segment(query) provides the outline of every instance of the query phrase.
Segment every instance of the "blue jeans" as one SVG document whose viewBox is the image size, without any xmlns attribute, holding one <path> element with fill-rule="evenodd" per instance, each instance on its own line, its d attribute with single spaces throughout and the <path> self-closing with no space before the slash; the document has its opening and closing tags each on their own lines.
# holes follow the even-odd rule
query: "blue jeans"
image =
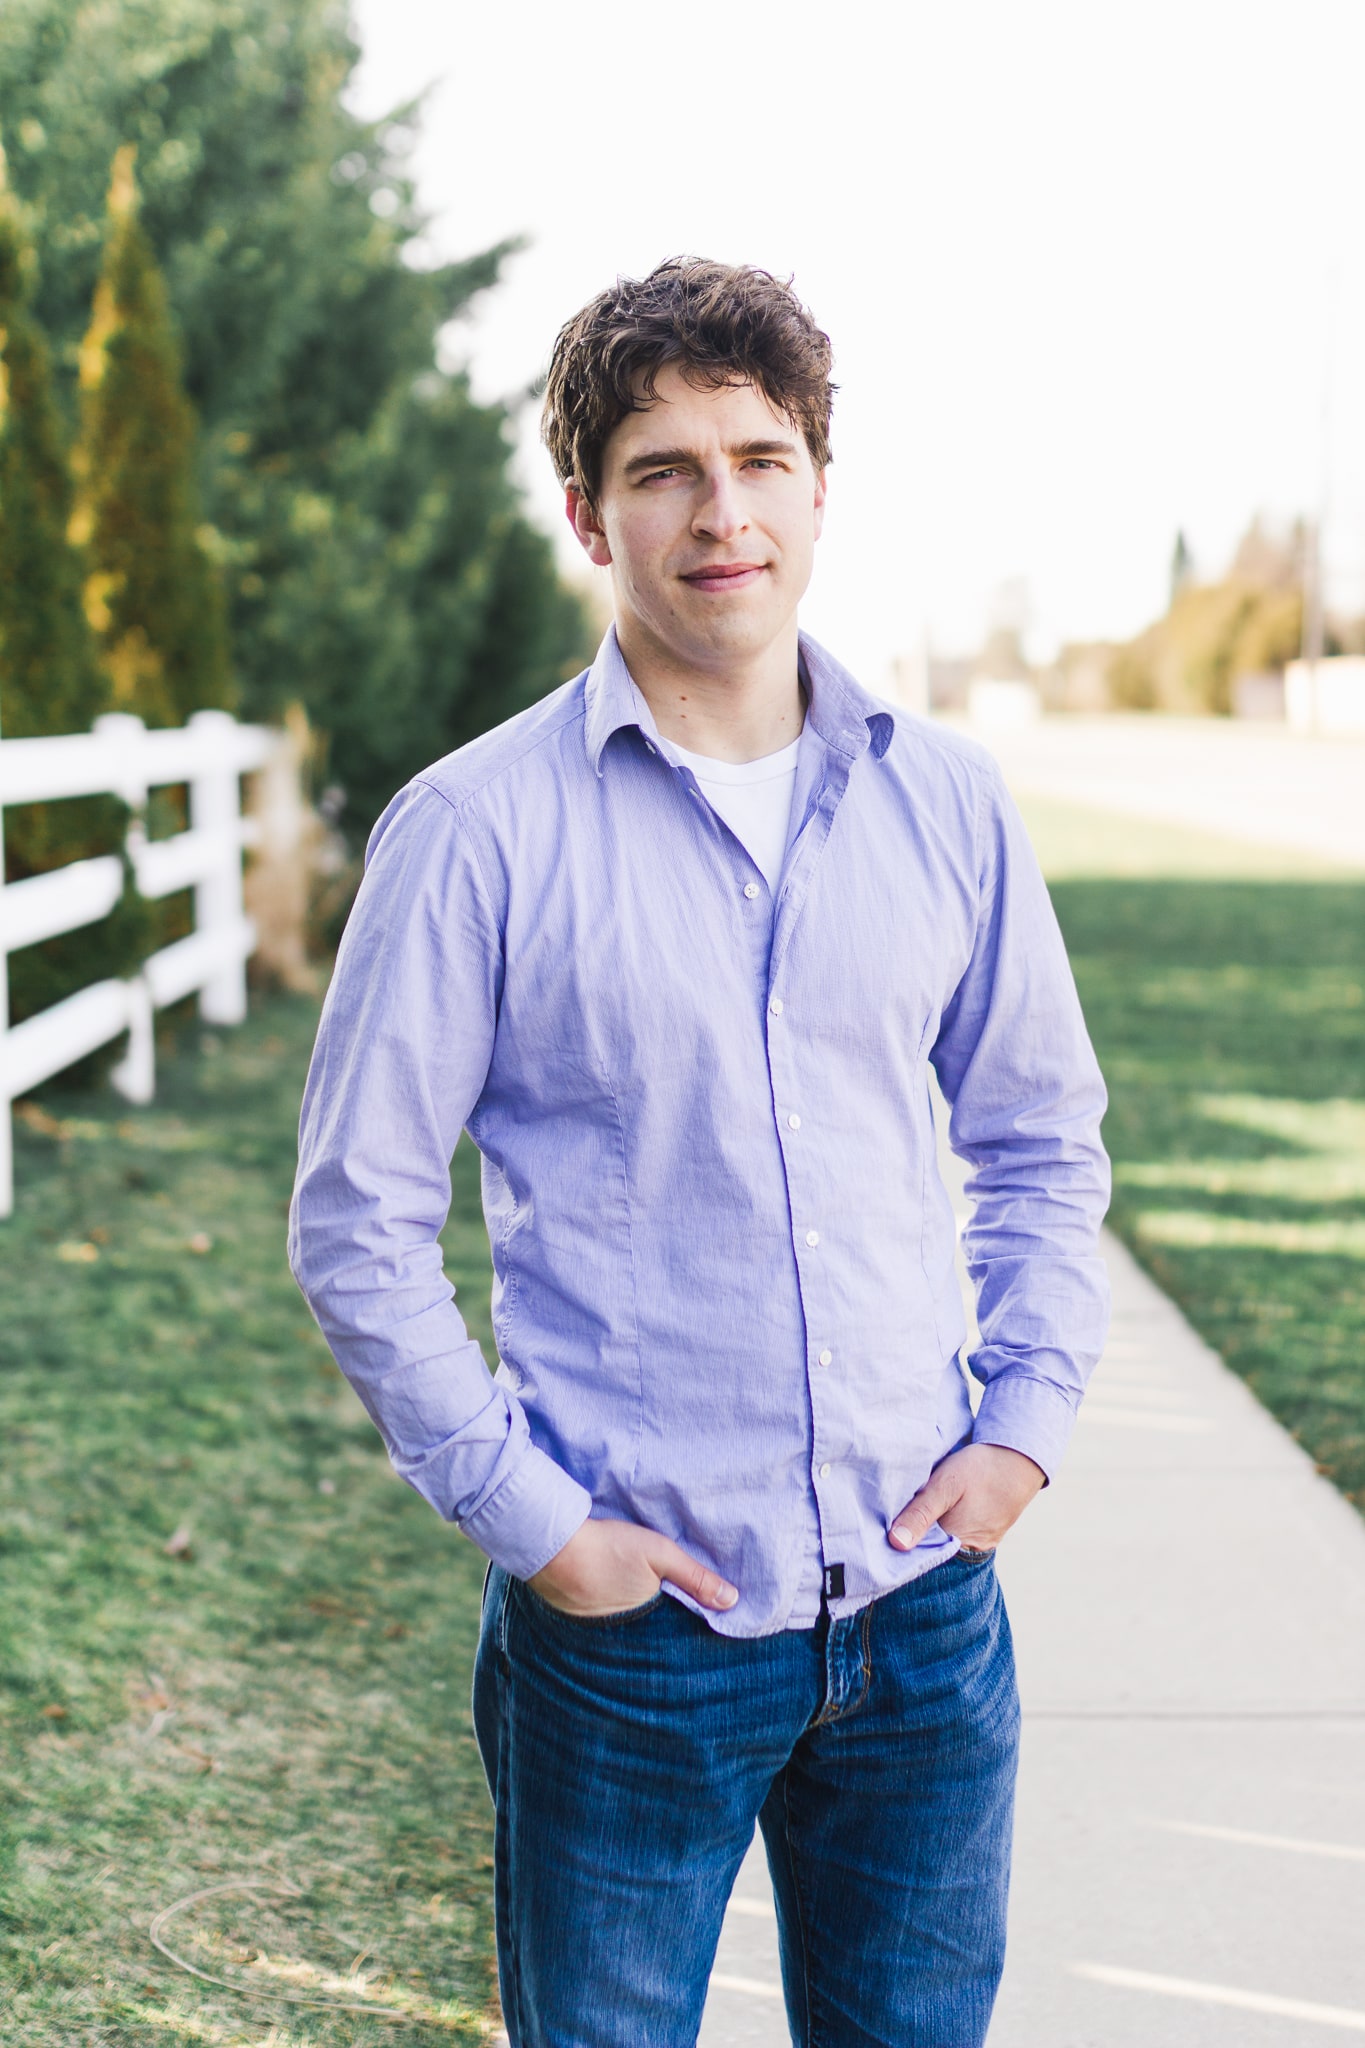
<svg viewBox="0 0 1365 2048">
<path fill-rule="evenodd" d="M 956 1556 L 852 1617 L 748 1641 L 724 1638 L 666 1594 L 620 1616 L 567 1618 L 499 1569 L 490 1571 L 474 1683 L 474 1723 L 496 1810 L 496 1915 L 501 1995 L 512 2048 L 693 2048 L 726 1903 L 757 1819 L 772 1869 L 788 2017 L 798 2048 L 981 2048 L 1002 1963 L 1019 1718 L 1009 1626 L 990 1557 Z"/>
</svg>

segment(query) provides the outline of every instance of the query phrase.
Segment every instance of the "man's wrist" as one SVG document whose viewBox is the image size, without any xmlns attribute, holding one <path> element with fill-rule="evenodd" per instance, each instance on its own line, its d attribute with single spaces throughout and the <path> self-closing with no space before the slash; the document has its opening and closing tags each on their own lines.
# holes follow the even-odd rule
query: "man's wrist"
<svg viewBox="0 0 1365 2048">
<path fill-rule="evenodd" d="M 971 1442 L 1016 1451 L 1032 1461 L 1050 1484 L 1061 1462 L 1075 1425 L 1077 1401 L 1050 1381 L 1016 1370 L 998 1372 L 984 1387 L 980 1407 L 973 1426 Z"/>
<path fill-rule="evenodd" d="M 561 1552 L 591 1514 L 592 1495 L 539 1448 L 529 1443 L 517 1464 L 491 1496 L 472 1513 L 458 1519 L 458 1525 L 498 1566 L 520 1580 L 529 1581 Z"/>
</svg>

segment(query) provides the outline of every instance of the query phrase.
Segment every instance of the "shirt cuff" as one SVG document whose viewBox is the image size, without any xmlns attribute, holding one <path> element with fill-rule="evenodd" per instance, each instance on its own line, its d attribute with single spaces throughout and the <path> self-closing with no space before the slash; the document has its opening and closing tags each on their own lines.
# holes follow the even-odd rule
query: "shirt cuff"
<svg viewBox="0 0 1365 2048">
<path fill-rule="evenodd" d="M 1076 1401 L 1052 1383 L 1018 1371 L 1005 1370 L 985 1384 L 972 1433 L 972 1441 L 1017 1450 L 1038 1465 L 1050 1483 L 1068 1445 L 1076 1420 Z"/>
<path fill-rule="evenodd" d="M 458 1520 L 458 1526 L 493 1562 L 517 1579 L 528 1580 L 556 1555 L 589 1517 L 592 1504 L 591 1494 L 537 1447 L 530 1444 L 508 1477 L 475 1511 Z"/>
</svg>

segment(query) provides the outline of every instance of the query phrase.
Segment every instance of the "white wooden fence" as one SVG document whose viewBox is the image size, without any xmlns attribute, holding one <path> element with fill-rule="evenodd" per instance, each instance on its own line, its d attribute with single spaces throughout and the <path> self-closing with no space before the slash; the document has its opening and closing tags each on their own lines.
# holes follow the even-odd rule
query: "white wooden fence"
<svg viewBox="0 0 1365 2048">
<path fill-rule="evenodd" d="M 127 1031 L 127 1050 L 111 1073 L 113 1084 L 130 1102 L 148 1102 L 155 1088 L 153 1012 L 196 991 L 205 1022 L 239 1023 L 246 1015 L 246 961 L 256 945 L 256 930 L 243 910 L 242 851 L 259 839 L 259 822 L 241 813 L 239 777 L 272 764 L 288 749 L 283 736 L 264 727 L 244 726 L 222 710 L 196 713 L 182 730 L 147 730 L 139 718 L 117 713 L 99 719 L 90 734 L 0 741 L 0 820 L 5 806 L 106 793 L 121 796 L 134 810 L 127 847 L 141 895 L 154 900 L 193 887 L 195 930 L 149 957 L 135 978 L 98 981 L 13 1027 L 8 1025 L 7 956 L 23 947 L 79 928 L 109 914 L 122 894 L 124 870 L 117 854 L 88 859 L 0 888 L 0 1217 L 10 1213 L 13 1205 L 11 1104 L 27 1090 Z M 141 820 L 149 789 L 183 782 L 189 786 L 189 829 L 169 839 L 148 842 Z"/>
</svg>

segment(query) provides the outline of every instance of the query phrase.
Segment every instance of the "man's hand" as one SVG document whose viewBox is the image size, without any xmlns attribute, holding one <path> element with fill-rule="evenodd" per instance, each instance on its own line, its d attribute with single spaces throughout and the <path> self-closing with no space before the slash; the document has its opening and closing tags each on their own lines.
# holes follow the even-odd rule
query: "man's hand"
<svg viewBox="0 0 1365 2048">
<path fill-rule="evenodd" d="M 667 1537 L 626 1521 L 587 1519 L 551 1561 L 526 1582 L 549 1605 L 569 1614 L 590 1617 L 625 1611 L 654 1599 L 664 1579 L 677 1586 L 704 1607 L 722 1612 L 735 1606 L 738 1590 L 698 1563 Z"/>
<path fill-rule="evenodd" d="M 1028 1456 L 1008 1448 L 986 1444 L 971 1444 L 943 1459 L 920 1491 L 896 1517 L 888 1533 L 888 1542 L 902 1551 L 913 1549 L 935 1523 L 971 1549 L 994 1549 L 1045 1482 L 1045 1474 Z"/>
</svg>

